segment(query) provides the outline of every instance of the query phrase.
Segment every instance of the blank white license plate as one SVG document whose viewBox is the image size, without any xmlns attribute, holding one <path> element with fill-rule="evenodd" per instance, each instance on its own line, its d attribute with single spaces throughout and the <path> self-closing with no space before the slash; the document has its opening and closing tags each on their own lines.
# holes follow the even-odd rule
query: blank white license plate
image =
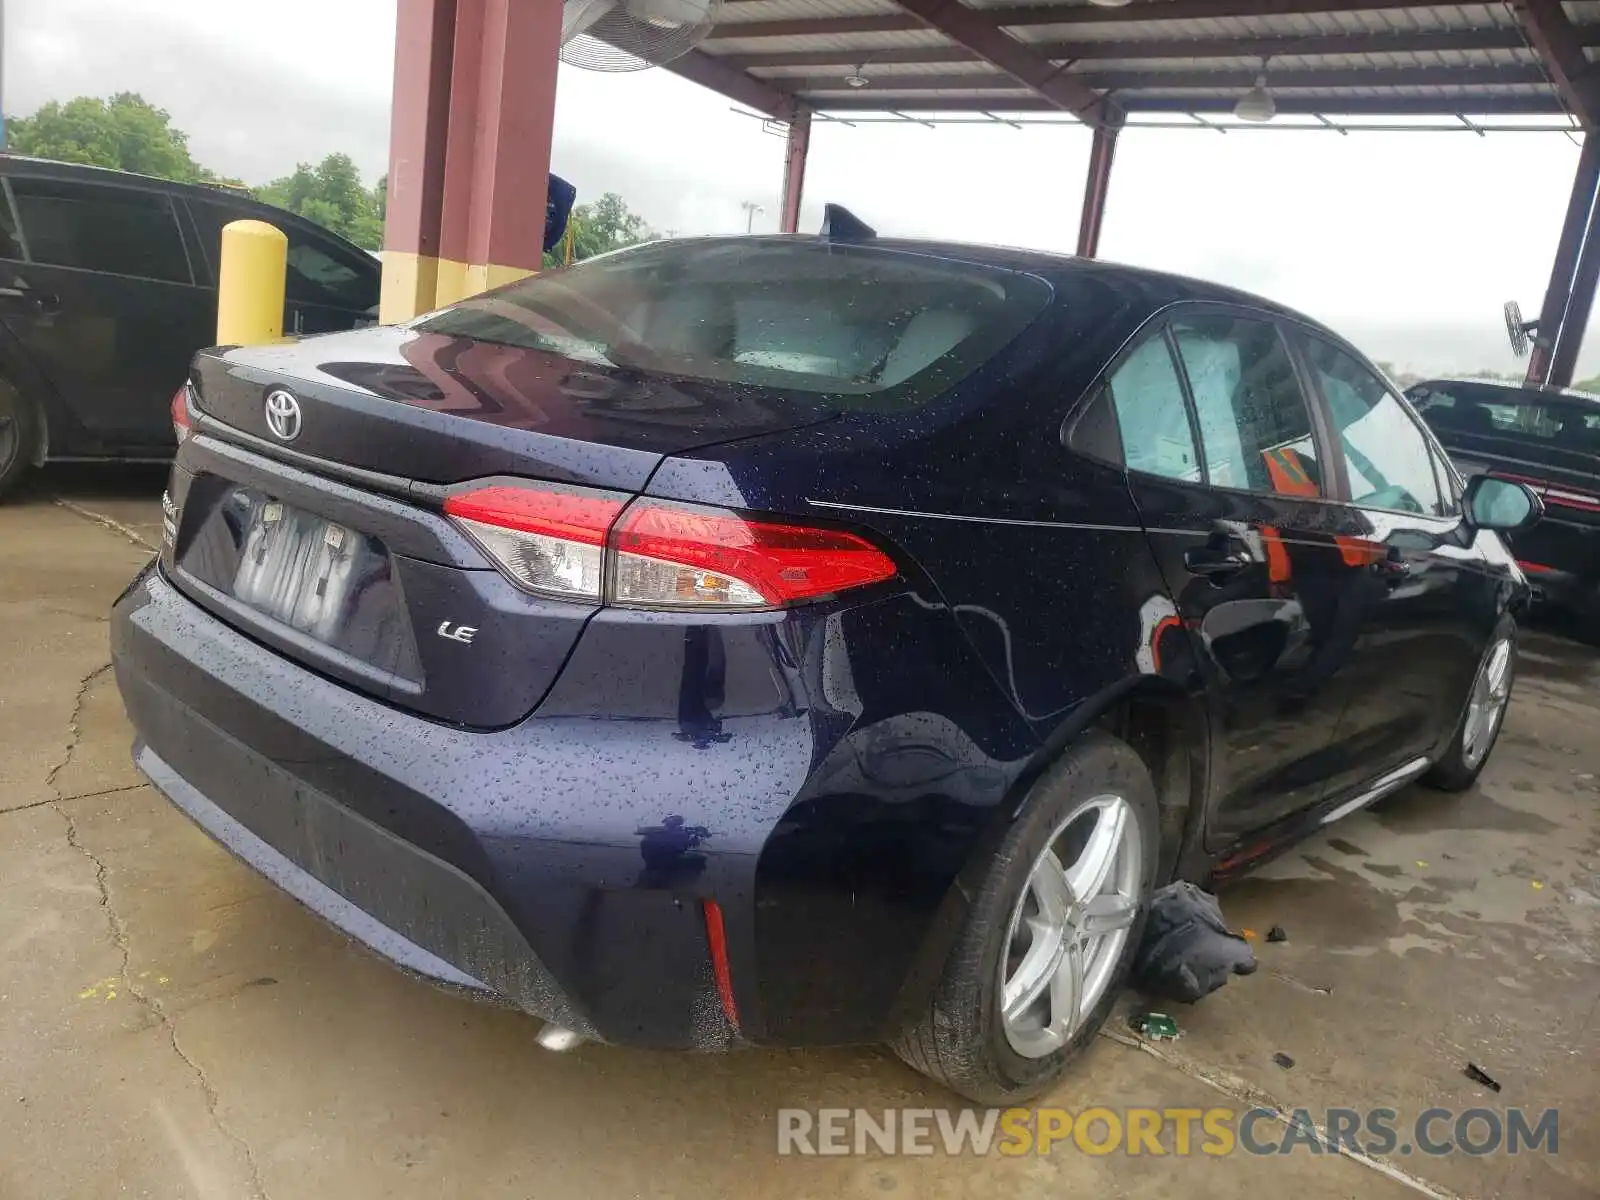
<svg viewBox="0 0 1600 1200">
<path fill-rule="evenodd" d="M 361 547 L 356 534 L 350 529 L 297 511 L 274 500 L 257 505 L 251 516 L 233 589 L 235 598 L 270 617 L 322 641 L 332 641 L 339 629 Z"/>
</svg>

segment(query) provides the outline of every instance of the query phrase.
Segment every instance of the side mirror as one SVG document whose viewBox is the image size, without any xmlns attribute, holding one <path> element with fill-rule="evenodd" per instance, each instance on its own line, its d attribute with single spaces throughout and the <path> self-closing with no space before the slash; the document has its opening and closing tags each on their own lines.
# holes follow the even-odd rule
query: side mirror
<svg viewBox="0 0 1600 1200">
<path fill-rule="evenodd" d="M 1487 475 L 1475 475 L 1467 483 L 1462 502 L 1467 520 L 1474 528 L 1510 532 L 1526 529 L 1536 524 L 1544 514 L 1544 505 L 1539 496 L 1523 484 Z"/>
</svg>

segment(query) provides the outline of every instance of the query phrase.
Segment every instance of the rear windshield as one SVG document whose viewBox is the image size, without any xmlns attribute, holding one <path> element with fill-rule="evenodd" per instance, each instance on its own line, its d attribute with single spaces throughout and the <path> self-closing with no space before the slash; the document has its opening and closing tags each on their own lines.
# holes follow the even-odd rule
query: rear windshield
<svg viewBox="0 0 1600 1200">
<path fill-rule="evenodd" d="M 1551 443 L 1567 449 L 1600 454 L 1600 402 L 1588 403 L 1531 397 L 1525 400 L 1514 392 L 1470 385 L 1426 384 L 1415 387 L 1408 393 L 1415 407 L 1431 427 L 1443 436 L 1451 433 Z"/>
<path fill-rule="evenodd" d="M 454 306 L 421 321 L 422 330 L 547 351 L 583 364 L 810 393 L 843 408 L 890 410 L 916 405 L 947 389 L 1005 346 L 1050 303 L 1050 286 L 1034 276 L 904 252 L 812 241 L 744 238 L 671 241 L 631 248 L 536 277 Z"/>
</svg>

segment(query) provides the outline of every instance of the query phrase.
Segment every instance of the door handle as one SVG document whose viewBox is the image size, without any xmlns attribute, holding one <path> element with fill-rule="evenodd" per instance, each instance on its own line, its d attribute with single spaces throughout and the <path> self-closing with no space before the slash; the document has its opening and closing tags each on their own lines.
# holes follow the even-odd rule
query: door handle
<svg viewBox="0 0 1600 1200">
<path fill-rule="evenodd" d="M 1238 574 L 1252 565 L 1253 559 L 1245 552 L 1214 546 L 1200 546 L 1188 549 L 1184 555 L 1184 564 L 1187 571 L 1198 576 L 1216 579 Z"/>
<path fill-rule="evenodd" d="M 41 312 L 53 311 L 59 307 L 59 297 L 54 294 L 36 292 L 30 288 L 8 286 L 0 288 L 0 298 L 22 300 L 30 303 L 32 307 Z"/>
</svg>

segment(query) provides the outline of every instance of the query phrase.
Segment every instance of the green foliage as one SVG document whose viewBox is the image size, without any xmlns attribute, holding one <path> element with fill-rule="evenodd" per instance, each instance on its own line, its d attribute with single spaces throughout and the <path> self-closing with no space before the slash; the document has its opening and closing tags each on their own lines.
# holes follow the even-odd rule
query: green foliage
<svg viewBox="0 0 1600 1200">
<path fill-rule="evenodd" d="M 10 119 L 7 123 L 8 149 L 14 153 L 134 172 L 184 182 L 236 183 L 218 177 L 194 161 L 189 152 L 187 134 L 172 127 L 169 113 L 146 102 L 140 95 L 124 92 L 104 100 L 94 97 L 78 97 L 64 103 L 53 101 L 42 106 L 32 117 Z"/>
<path fill-rule="evenodd" d="M 620 195 L 608 192 L 591 204 L 579 204 L 573 210 L 569 224 L 569 234 L 573 247 L 573 262 L 652 239 L 658 236 L 639 215 L 630 210 Z M 565 260 L 564 247 L 558 247 L 555 253 L 545 256 L 545 266 L 550 267 L 563 265 Z"/>
<path fill-rule="evenodd" d="M 311 220 L 367 249 L 376 249 L 382 246 L 385 180 L 381 180 L 377 188 L 369 189 L 363 185 L 359 172 L 348 154 L 330 154 L 315 166 L 301 162 L 292 175 L 278 179 L 255 191 L 256 198 Z"/>
</svg>

